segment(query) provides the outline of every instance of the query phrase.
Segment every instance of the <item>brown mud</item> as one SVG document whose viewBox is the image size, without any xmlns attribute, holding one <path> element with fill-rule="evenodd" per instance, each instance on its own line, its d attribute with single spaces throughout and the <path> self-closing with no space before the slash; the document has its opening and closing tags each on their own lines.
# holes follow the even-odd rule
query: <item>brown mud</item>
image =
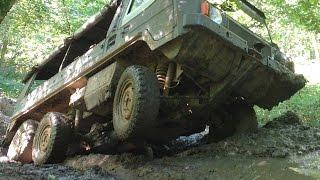
<svg viewBox="0 0 320 180">
<path fill-rule="evenodd" d="M 248 134 L 238 134 L 234 136 L 217 143 L 210 144 L 206 143 L 206 132 L 188 137 L 182 137 L 170 144 L 152 147 L 157 158 L 152 159 L 148 156 L 139 154 L 104 155 L 100 154 L 81 155 L 69 158 L 63 164 L 57 165 L 51 165 L 35 166 L 31 164 L 22 165 L 16 162 L 9 162 L 5 155 L 5 150 L 0 148 L 0 179 L 134 179 L 138 178 L 147 179 L 253 179 L 320 179 L 320 172 L 320 129 L 315 127 L 306 126 L 302 124 L 298 116 L 294 113 L 288 112 L 282 116 L 273 120 L 257 130 L 258 131 Z M 0 141 L 3 137 L 8 120 L 8 111 L 4 113 L 0 113 Z"/>
<path fill-rule="evenodd" d="M 301 179 L 316 179 L 320 178 L 320 162 L 318 161 L 320 153 L 320 129 L 303 125 L 294 113 L 289 112 L 260 128 L 256 132 L 248 134 L 239 134 L 218 143 L 199 145 L 196 147 L 192 147 L 172 155 L 150 160 L 145 156 L 139 156 L 130 154 L 114 155 L 113 156 L 92 154 L 87 156 L 79 156 L 68 159 L 65 163 L 68 166 L 82 170 L 93 167 L 103 172 L 111 174 L 124 179 L 138 178 L 149 179 L 153 178 L 160 179 L 231 179 L 286 179 L 290 178 Z M 184 145 L 180 141 L 180 147 L 167 147 L 167 149 L 174 148 L 182 150 Z"/>
</svg>

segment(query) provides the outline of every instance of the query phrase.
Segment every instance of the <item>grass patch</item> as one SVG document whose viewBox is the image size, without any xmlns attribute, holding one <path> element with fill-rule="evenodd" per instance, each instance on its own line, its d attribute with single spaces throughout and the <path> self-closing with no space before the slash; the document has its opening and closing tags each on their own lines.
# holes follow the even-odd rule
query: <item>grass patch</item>
<svg viewBox="0 0 320 180">
<path fill-rule="evenodd" d="M 320 126 L 320 84 L 316 84 L 318 85 L 309 85 L 305 87 L 288 100 L 282 103 L 275 107 L 270 111 L 262 109 L 258 107 L 255 107 L 255 108 L 259 122 L 263 124 L 275 118 L 288 111 L 290 111 L 294 112 L 300 116 L 304 123 L 314 126 Z"/>
</svg>

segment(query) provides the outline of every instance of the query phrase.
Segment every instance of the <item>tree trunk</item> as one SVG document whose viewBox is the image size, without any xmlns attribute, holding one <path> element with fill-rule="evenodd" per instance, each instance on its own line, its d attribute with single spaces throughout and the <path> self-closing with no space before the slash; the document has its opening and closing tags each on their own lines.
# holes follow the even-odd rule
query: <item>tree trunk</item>
<svg viewBox="0 0 320 180">
<path fill-rule="evenodd" d="M 6 39 L 4 39 L 0 47 L 1 47 L 0 52 L 0 67 L 2 67 L 2 64 L 3 66 L 5 60 L 5 56 L 7 52 L 9 41 Z"/>
<path fill-rule="evenodd" d="M 320 34 L 318 34 L 316 33 L 313 39 L 313 46 L 315 54 L 315 59 L 319 61 L 320 61 L 320 46 L 319 42 L 320 38 Z"/>
<path fill-rule="evenodd" d="M 16 1 L 17 0 L 1 0 L 0 3 L 0 24 L 4 18 L 11 8 Z"/>
</svg>

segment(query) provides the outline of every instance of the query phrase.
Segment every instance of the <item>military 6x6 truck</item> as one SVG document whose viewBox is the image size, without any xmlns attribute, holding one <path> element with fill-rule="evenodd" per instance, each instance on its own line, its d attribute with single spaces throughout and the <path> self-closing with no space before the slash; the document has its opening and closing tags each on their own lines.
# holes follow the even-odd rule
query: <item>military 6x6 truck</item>
<svg viewBox="0 0 320 180">
<path fill-rule="evenodd" d="M 241 132 L 258 128 L 253 105 L 268 109 L 289 98 L 304 86 L 306 82 L 303 76 L 294 73 L 289 61 L 284 57 L 276 45 L 260 37 L 229 16 L 217 4 L 204 0 L 114 0 L 98 14 L 90 19 L 86 24 L 46 59 L 30 71 L 24 80 L 25 86 L 15 107 L 3 146 L 9 147 L 8 156 L 12 159 L 27 163 L 33 162 L 37 164 L 61 162 L 66 156 L 67 151 L 74 142 L 81 142 L 85 150 L 105 152 L 121 152 L 146 143 L 163 143 L 183 135 L 188 135 L 203 131 L 206 126 L 210 126 L 209 139 L 215 141 L 237 132 Z M 238 0 L 239 7 L 256 21 L 265 24 L 265 14 L 245 0 Z M 43 81 L 41 85 L 33 89 L 33 84 Z"/>
</svg>

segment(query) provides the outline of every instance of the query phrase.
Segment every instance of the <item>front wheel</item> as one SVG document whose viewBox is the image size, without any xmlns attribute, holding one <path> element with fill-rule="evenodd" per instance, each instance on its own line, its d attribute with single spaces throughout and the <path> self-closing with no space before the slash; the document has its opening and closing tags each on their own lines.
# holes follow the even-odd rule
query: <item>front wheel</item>
<svg viewBox="0 0 320 180">
<path fill-rule="evenodd" d="M 131 138 L 141 137 L 150 128 L 154 126 L 157 117 L 159 112 L 160 100 L 160 91 L 159 84 L 154 73 L 146 67 L 133 65 L 127 68 L 122 74 L 118 84 L 114 99 L 113 110 L 113 125 L 116 133 L 119 138 L 123 140 Z"/>
<path fill-rule="evenodd" d="M 58 163 L 62 162 L 65 158 L 67 149 L 72 135 L 72 131 L 71 124 L 68 118 L 63 114 L 55 112 L 50 112 L 45 115 L 42 119 L 36 132 L 33 144 L 32 154 L 32 158 L 35 164 Z"/>
<path fill-rule="evenodd" d="M 256 114 L 252 106 L 251 106 L 242 101 L 239 100 L 229 105 L 224 105 L 223 108 L 219 109 L 218 113 L 216 113 L 214 117 L 212 117 L 211 123 L 209 131 L 209 141 L 212 142 L 217 142 L 235 134 L 239 134 L 243 133 L 250 132 L 257 130 L 258 126 L 258 124 Z M 216 123 L 217 121 L 218 118 L 218 123 Z"/>
<path fill-rule="evenodd" d="M 238 102 L 234 104 L 230 110 L 231 115 L 232 113 L 233 122 L 234 120 L 235 133 L 241 133 L 250 132 L 254 131 L 258 129 L 258 123 L 256 114 L 254 108 L 251 106 L 250 106 L 243 102 Z"/>
</svg>

